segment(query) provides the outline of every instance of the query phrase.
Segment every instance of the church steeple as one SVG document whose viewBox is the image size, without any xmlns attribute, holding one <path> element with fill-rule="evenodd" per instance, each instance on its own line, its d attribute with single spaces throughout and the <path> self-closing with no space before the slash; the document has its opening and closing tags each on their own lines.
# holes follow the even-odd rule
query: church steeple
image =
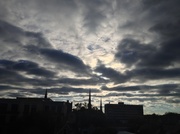
<svg viewBox="0 0 180 134">
<path fill-rule="evenodd" d="M 89 90 L 89 98 L 88 105 L 88 109 L 91 110 L 91 90 Z"/>
<path fill-rule="evenodd" d="M 102 113 L 102 97 L 100 100 L 100 110 Z"/>
<path fill-rule="evenodd" d="M 47 99 L 47 89 L 46 89 L 44 98 Z"/>
</svg>

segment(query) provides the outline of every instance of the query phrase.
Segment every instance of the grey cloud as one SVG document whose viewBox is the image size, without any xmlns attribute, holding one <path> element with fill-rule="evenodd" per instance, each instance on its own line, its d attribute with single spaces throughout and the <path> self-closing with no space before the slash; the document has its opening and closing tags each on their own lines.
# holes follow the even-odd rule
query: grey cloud
<svg viewBox="0 0 180 134">
<path fill-rule="evenodd" d="M 121 93 L 117 92 L 115 93 L 109 93 L 104 96 L 105 97 L 110 97 L 114 96 L 118 97 L 123 96 L 129 97 L 133 97 L 133 94 L 131 93 Z M 103 89 L 108 87 L 102 87 L 102 89 Z"/>
<path fill-rule="evenodd" d="M 21 97 L 26 97 L 27 94 L 24 94 L 20 92 L 19 93 L 13 92 L 9 92 L 8 94 L 7 92 L 8 97 L 12 98 Z"/>
<path fill-rule="evenodd" d="M 48 77 L 52 77 L 56 74 L 54 72 L 44 69 L 46 68 L 38 67 L 40 66 L 36 63 L 31 61 L 24 60 L 14 61 L 4 60 L 0 60 L 0 67 L 1 65 L 4 69 L 16 72 L 17 71 L 24 71 L 28 74 L 32 74 L 40 76 Z"/>
<path fill-rule="evenodd" d="M 39 56 L 38 53 L 37 53 L 33 55 L 32 52 L 28 47 L 30 44 L 34 44 L 32 45 L 35 46 L 46 48 L 51 48 L 51 44 L 47 41 L 41 33 L 32 32 L 26 31 L 21 28 L 1 20 L 0 23 L 0 42 L 2 50 L 0 53 L 1 59 L 11 59 L 15 60 L 17 59 L 15 58 L 22 59 L 22 56 L 25 59 L 30 59 L 37 60 L 41 58 Z M 36 52 L 35 50 L 34 54 Z"/>
<path fill-rule="evenodd" d="M 134 91 L 139 91 L 137 92 L 142 93 L 151 92 L 154 88 L 154 91 L 152 91 L 157 93 L 155 94 L 140 94 L 143 96 L 179 96 L 180 94 L 180 85 L 176 84 L 163 84 L 161 85 L 144 85 L 128 86 L 118 86 L 112 87 L 110 88 L 106 86 L 102 86 L 101 89 L 104 90 L 113 91 L 124 92 L 123 94 L 119 93 L 115 94 L 117 95 L 121 94 L 120 95 L 130 96 L 129 97 L 133 96 L 133 93 L 132 95 L 128 93 L 125 92 Z"/>
<path fill-rule="evenodd" d="M 18 89 L 20 88 L 10 86 L 8 85 L 0 85 L 0 89 L 1 91 L 6 90 Z"/>
<path fill-rule="evenodd" d="M 19 47 L 17 45 L 21 45 L 20 46 L 22 47 L 30 44 L 27 43 L 34 43 L 34 45 L 36 45 L 40 47 L 49 47 L 51 46 L 48 42 L 43 36 L 42 33 L 39 33 L 26 31 L 21 28 L 7 22 L 2 20 L 0 20 L 0 36 L 1 34 L 0 38 L 4 43 L 5 44 L 10 42 L 13 43 L 11 46 L 11 47 Z M 23 40 L 27 40 L 26 43 L 28 44 L 24 44 Z M 15 46 L 12 46 L 14 45 L 15 45 Z M 16 45 L 15 44 L 18 44 Z M 22 51 L 22 48 L 21 49 Z"/>
<path fill-rule="evenodd" d="M 67 95 L 71 92 L 76 93 L 88 93 L 90 89 L 92 93 L 99 93 L 100 91 L 96 89 L 91 89 L 79 88 L 75 88 L 68 86 L 69 87 L 54 88 L 36 88 L 32 89 L 26 88 L 18 88 L 18 89 L 11 87 L 12 88 L 11 91 L 13 92 L 9 93 L 10 97 L 19 97 L 26 96 L 27 94 L 32 96 L 35 95 L 44 95 L 45 91 L 45 89 L 47 89 L 48 93 L 63 95 Z M 18 93 L 15 93 L 15 91 L 18 91 Z M 4 88 L 6 88 L 5 86 Z"/>
<path fill-rule="evenodd" d="M 104 21 L 102 20 L 106 17 L 102 14 L 97 12 L 92 10 L 93 11 L 88 11 L 90 12 L 86 14 L 84 20 L 84 24 L 85 22 L 84 27 L 87 27 L 89 31 L 93 33 L 94 32 L 96 32 L 96 30 L 101 23 L 99 22 Z"/>
<path fill-rule="evenodd" d="M 15 60 L 11 67 L 11 69 L 23 71 L 29 70 L 34 68 L 38 68 L 38 64 L 34 62 L 25 60 L 20 60 L 16 62 Z"/>
<path fill-rule="evenodd" d="M 13 71 L 4 69 L 2 68 L 0 68 L 0 77 L 1 81 L 5 81 L 9 79 L 15 78 L 18 79 L 22 79 L 23 77 L 19 74 Z"/>
<path fill-rule="evenodd" d="M 179 61 L 180 55 L 179 57 L 180 49 L 179 47 L 180 39 L 174 39 L 172 40 L 171 40 L 164 42 L 161 43 L 159 49 L 150 55 L 149 54 L 149 58 L 145 59 L 144 57 L 139 65 L 141 66 L 154 67 L 165 67 L 172 66 L 177 63 L 179 63 Z"/>
<path fill-rule="evenodd" d="M 103 74 L 101 76 L 108 78 L 111 82 L 115 82 L 116 84 L 120 83 L 124 83 L 131 80 L 135 80 L 141 82 L 147 81 L 150 80 L 158 80 L 163 79 L 165 80 L 170 78 L 173 79 L 178 79 L 180 75 L 180 69 L 178 68 L 165 69 L 161 68 L 150 68 L 146 67 L 146 68 L 133 69 L 129 71 L 126 71 L 123 73 L 117 71 L 112 68 L 108 68 L 103 65 L 101 65 L 95 69 L 95 71 Z"/>
<path fill-rule="evenodd" d="M 91 75 L 91 78 L 86 79 L 84 78 L 78 79 L 74 78 L 57 78 L 54 72 L 51 71 L 39 66 L 37 63 L 31 61 L 23 60 L 16 61 L 4 60 L 0 60 L 0 72 L 2 72 L 0 75 L 1 80 L 0 83 L 2 84 L 17 85 L 30 85 L 35 87 L 38 86 L 47 86 L 47 87 L 63 85 L 98 85 L 107 82 L 107 80 L 105 80 L 95 75 Z M 34 77 L 32 78 L 27 78 L 28 75 L 43 76 L 43 79 Z M 24 72 L 27 74 L 25 75 L 20 75 L 20 72 Z"/>
<path fill-rule="evenodd" d="M 180 103 L 180 99 L 169 99 L 165 101 L 169 103 L 179 104 Z"/>
<path fill-rule="evenodd" d="M 173 67 L 176 63 L 177 65 L 179 62 L 179 52 L 180 54 L 179 44 L 180 40 L 178 39 L 173 39 L 166 41 L 160 43 L 158 47 L 156 47 L 152 44 L 144 44 L 137 40 L 131 39 L 127 38 L 129 39 L 123 39 L 119 44 L 117 53 L 115 55 L 116 60 L 121 61 L 119 62 L 123 63 L 129 67 L 134 66 L 135 68 L 130 71 L 126 71 L 125 74 L 130 78 L 138 78 L 141 82 L 141 80 L 156 79 L 178 78 L 180 74 L 179 73 L 179 68 L 177 67 Z M 165 69 L 168 67 L 172 67 L 169 69 Z"/>
<path fill-rule="evenodd" d="M 113 91 L 125 92 L 130 91 L 137 91 L 141 90 L 141 87 L 139 86 L 126 86 L 128 87 L 122 86 L 118 86 L 110 88 L 106 87 L 108 86 L 105 86 L 101 87 L 102 90 Z"/>
<path fill-rule="evenodd" d="M 179 44 L 179 39 L 180 35 L 179 28 L 179 22 L 180 10 L 179 8 L 175 8 L 175 5 L 179 5 L 180 4 L 178 0 L 169 1 L 165 1 L 145 0 L 147 1 L 142 1 L 141 6 L 142 7 L 136 10 L 137 12 L 141 10 L 138 15 L 137 18 L 142 21 L 140 22 L 132 16 L 127 22 L 127 23 L 120 27 L 120 29 L 125 28 L 123 29 L 131 28 L 132 33 L 131 37 L 137 39 L 137 40 L 131 39 L 123 39 L 119 45 L 118 50 L 118 51 L 115 56 L 116 58 L 117 59 L 128 66 L 137 65 L 138 63 L 139 67 L 145 66 L 152 67 L 166 67 L 171 66 L 175 63 L 179 63 Z M 151 34 L 152 32 L 157 33 L 155 39 L 155 37 L 151 39 L 153 43 L 146 44 L 142 42 L 138 41 L 138 40 L 136 34 L 139 34 L 140 30 L 137 29 L 142 29 L 143 33 L 148 37 L 147 33 Z M 139 23 L 140 27 L 136 28 Z M 131 5 L 132 4 L 127 4 L 127 6 Z M 124 3 L 122 2 L 118 2 L 122 4 Z"/>
<path fill-rule="evenodd" d="M 103 0 L 90 0 L 92 1 L 86 0 L 82 0 L 81 2 L 83 5 L 84 9 L 83 13 L 84 21 L 83 19 L 84 23 L 84 27 L 88 29 L 88 32 L 93 33 L 95 33 L 99 27 L 100 27 L 102 22 L 107 19 L 106 15 L 107 16 L 105 12 L 105 9 L 110 9 L 111 3 L 107 1 Z"/>
<path fill-rule="evenodd" d="M 75 92 L 73 93 L 88 93 L 90 89 L 80 88 L 67 87 L 63 87 L 61 88 L 56 88 L 48 89 L 48 92 L 56 93 L 60 92 L 60 93 L 64 92 L 63 93 Z M 99 90 L 95 89 L 91 89 L 92 94 L 93 92 L 96 93 L 101 92 Z"/>
<path fill-rule="evenodd" d="M 50 77 L 54 77 L 55 76 L 55 72 L 53 72 L 43 68 L 33 68 L 35 69 L 30 69 L 28 72 L 28 74 L 33 74 L 39 76 Z"/>
<path fill-rule="evenodd" d="M 137 64 L 142 60 L 146 60 L 150 57 L 149 56 L 153 55 L 154 51 L 156 51 L 156 48 L 150 45 L 145 44 L 141 44 L 138 40 L 133 40 L 135 39 L 126 38 L 128 39 L 123 39 L 118 46 L 117 51 L 116 55 L 115 53 L 115 58 L 121 62 L 124 63 L 128 66 L 136 65 Z"/>
<path fill-rule="evenodd" d="M 57 80 L 57 83 L 59 83 L 71 85 L 99 85 L 107 82 L 109 81 L 96 76 L 92 76 L 92 78 L 86 79 L 78 79 L 72 78 L 74 79 L 70 78 L 61 78 Z"/>
<path fill-rule="evenodd" d="M 41 54 L 45 56 L 49 61 L 53 61 L 60 65 L 60 67 L 63 67 L 64 69 L 68 69 L 75 72 L 87 74 L 89 73 L 88 70 L 89 72 L 89 67 L 85 65 L 81 59 L 76 56 L 66 53 L 60 50 L 50 49 L 40 49 Z"/>
<path fill-rule="evenodd" d="M 4 12 L 6 15 L 5 19 L 10 20 L 12 21 L 13 19 L 17 21 L 16 22 L 24 19 L 28 19 L 32 17 L 33 17 L 36 19 L 47 21 L 49 19 L 43 18 L 46 17 L 50 18 L 54 20 L 55 20 L 56 17 L 56 21 L 59 20 L 64 21 L 60 19 L 67 19 L 67 20 L 73 17 L 73 13 L 75 13 L 77 9 L 77 5 L 75 0 L 59 0 L 61 1 L 53 0 L 50 1 L 46 0 L 34 0 L 28 1 L 20 0 L 6 1 L 2 0 L 1 3 L 2 4 L 4 8 L 2 8 Z M 63 18 L 61 18 L 62 13 L 62 11 L 65 16 L 63 16 Z M 68 17 L 64 17 L 66 16 L 70 16 Z M 43 2 L 43 6 L 42 4 Z M 61 13 L 59 13 L 60 11 Z M 36 18 L 37 17 L 39 18 Z"/>
<path fill-rule="evenodd" d="M 142 103 L 143 102 L 149 101 L 153 102 L 157 102 L 162 99 L 158 98 L 152 97 L 151 98 L 143 97 L 139 98 L 141 97 L 135 97 L 133 98 L 126 98 L 123 100 L 127 100 L 133 102 L 134 101 L 138 101 Z"/>
<path fill-rule="evenodd" d="M 22 29 L 18 27 L 12 25 L 4 21 L 0 21 L 0 25 L 1 31 L 0 33 L 4 36 L 1 36 L 4 46 L 5 46 L 2 53 L 0 54 L 8 56 L 6 55 L 13 56 L 14 59 L 16 54 L 17 57 L 21 57 L 21 55 L 26 56 L 26 59 L 33 57 L 33 60 L 41 60 L 43 57 L 50 62 L 52 61 L 57 63 L 54 64 L 58 64 L 59 67 L 63 67 L 65 69 L 69 69 L 72 71 L 80 73 L 88 74 L 89 68 L 88 66 L 84 65 L 84 64 L 81 59 L 77 57 L 67 53 L 65 53 L 59 50 L 51 49 L 51 44 L 45 39 L 41 33 L 37 33 L 25 31 Z M 47 72 L 45 69 L 41 68 L 41 70 L 36 68 L 37 69 L 32 69 L 27 73 L 41 75 L 46 74 L 53 75 L 53 73 Z M 13 68 L 17 67 L 17 69 L 23 68 L 25 64 L 20 63 L 13 66 L 15 67 Z M 8 48 L 6 44 L 6 39 L 8 42 L 11 41 L 11 44 L 9 44 Z M 11 50 L 15 48 L 15 52 L 13 51 L 9 51 L 9 47 Z M 21 41 L 25 39 L 26 40 L 25 45 L 23 41 Z M 12 37 L 14 38 L 9 38 Z M 8 57 L 3 57 L 6 58 Z"/>
<path fill-rule="evenodd" d="M 121 74 L 120 72 L 119 72 L 111 68 L 108 68 L 103 65 L 101 65 L 99 66 L 94 70 L 100 73 L 102 73 L 102 76 L 105 77 L 109 78 L 110 80 L 111 81 L 117 83 L 121 83 L 125 82 L 130 78 L 126 76 L 128 75 Z"/>
<path fill-rule="evenodd" d="M 175 20 L 175 22 L 168 22 L 158 23 L 153 26 L 149 29 L 151 32 L 156 32 L 163 36 L 164 37 L 172 38 L 180 36 L 180 29 L 179 31 L 180 27 L 179 25 L 180 21 L 180 20 Z"/>
<path fill-rule="evenodd" d="M 88 93 L 90 89 L 92 93 L 96 93 L 100 92 L 99 90 L 95 89 L 78 88 L 76 88 L 68 86 L 68 87 L 53 88 L 46 88 L 48 92 L 49 93 L 62 94 L 67 95 L 71 92 L 76 93 Z M 37 88 L 35 89 L 31 89 L 21 90 L 22 92 L 26 92 L 40 95 L 44 95 L 45 91 L 45 89 L 41 88 Z"/>
<path fill-rule="evenodd" d="M 178 68 L 167 69 L 157 68 L 152 69 L 150 68 L 144 68 L 142 69 L 135 69 L 130 71 L 126 71 L 126 73 L 129 77 L 138 79 L 140 81 L 156 80 L 163 79 L 170 79 L 168 78 L 174 79 L 178 79 L 180 75 L 180 69 Z"/>
</svg>

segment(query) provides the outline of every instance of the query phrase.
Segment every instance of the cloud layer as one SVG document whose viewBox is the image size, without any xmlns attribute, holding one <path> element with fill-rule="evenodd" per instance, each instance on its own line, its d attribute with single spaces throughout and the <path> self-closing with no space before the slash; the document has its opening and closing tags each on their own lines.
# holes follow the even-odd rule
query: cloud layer
<svg viewBox="0 0 180 134">
<path fill-rule="evenodd" d="M 87 94 L 89 89 L 91 89 L 96 103 L 93 105 L 98 105 L 98 97 L 103 96 L 104 103 L 122 101 L 133 104 L 145 104 L 145 113 L 150 113 L 155 112 L 159 113 L 170 112 L 166 110 L 173 112 L 179 112 L 180 80 L 179 82 L 180 70 L 180 45 L 180 25 L 180 10 L 178 6 L 180 4 L 179 0 L 158 0 L 141 0 L 137 1 L 131 0 L 126 0 L 122 1 L 116 0 L 59 0 L 33 0 L 29 1 L 17 0 L 0 0 L 0 45 L 1 49 L 0 54 L 0 97 L 15 97 L 19 96 L 28 97 L 42 97 L 45 89 L 48 89 L 49 96 L 56 100 L 64 100 L 69 99 L 72 101 L 78 101 L 87 100 Z"/>
</svg>

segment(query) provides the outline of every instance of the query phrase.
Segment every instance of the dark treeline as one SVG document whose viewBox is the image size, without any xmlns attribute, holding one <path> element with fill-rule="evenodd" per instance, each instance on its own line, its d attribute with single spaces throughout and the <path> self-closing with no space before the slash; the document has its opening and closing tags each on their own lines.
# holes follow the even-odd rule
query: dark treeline
<svg viewBox="0 0 180 134">
<path fill-rule="evenodd" d="M 67 118 L 63 118 L 65 117 L 60 115 L 57 117 L 50 113 L 38 114 L 38 113 L 19 118 L 19 119 L 15 120 L 4 126 L 4 131 L 1 131 L 2 134 L 101 134 L 99 133 L 108 134 L 117 134 L 120 130 L 127 131 L 137 134 L 179 134 L 180 132 L 180 114 L 172 113 L 167 113 L 163 115 L 158 115 L 154 114 L 150 115 L 145 115 L 141 118 L 138 118 L 130 120 L 125 124 L 113 124 L 109 121 L 106 118 L 105 114 L 100 111 L 96 109 L 89 110 L 83 107 L 84 108 L 78 109 L 79 110 L 75 109 L 69 115 Z M 2 123 L 1 125 L 1 129 L 3 127 Z"/>
</svg>

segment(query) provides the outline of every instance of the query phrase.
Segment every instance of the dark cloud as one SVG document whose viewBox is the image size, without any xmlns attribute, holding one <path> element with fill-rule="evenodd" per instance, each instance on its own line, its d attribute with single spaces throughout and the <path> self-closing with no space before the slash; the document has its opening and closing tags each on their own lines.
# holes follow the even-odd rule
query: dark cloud
<svg viewBox="0 0 180 134">
<path fill-rule="evenodd" d="M 115 91 L 123 92 L 132 91 L 137 91 L 141 90 L 141 87 L 139 86 L 126 86 L 128 87 L 124 86 L 120 86 L 109 88 L 106 86 L 101 87 L 102 90 Z"/>
<path fill-rule="evenodd" d="M 125 82 L 129 79 L 126 75 L 122 74 L 119 72 L 111 68 L 108 68 L 103 65 L 101 65 L 99 66 L 94 70 L 100 73 L 102 73 L 102 76 L 110 79 L 110 81 L 117 83 L 121 83 Z"/>
<path fill-rule="evenodd" d="M 26 97 L 27 94 L 24 94 L 20 92 L 19 93 L 13 92 L 9 92 L 8 94 L 7 92 L 8 97 L 12 98 L 21 97 Z"/>
<path fill-rule="evenodd" d="M 89 67 L 85 65 L 81 59 L 76 56 L 66 53 L 60 50 L 50 49 L 41 49 L 40 51 L 42 55 L 44 55 L 49 61 L 53 61 L 59 65 L 59 66 L 72 71 L 80 73 L 81 71 L 82 75 L 84 72 L 84 74 L 88 74 L 89 73 L 88 70 L 89 72 Z"/>
<path fill-rule="evenodd" d="M 6 85 L 0 85 L 0 89 L 1 91 L 6 90 L 7 90 L 10 89 L 8 90 L 15 89 L 19 89 L 19 88 Z"/>
<path fill-rule="evenodd" d="M 128 66 L 132 66 L 137 64 L 143 60 L 147 60 L 149 57 L 149 56 L 153 55 L 154 51 L 156 51 L 156 48 L 150 45 L 145 44 L 141 44 L 138 40 L 133 40 L 135 39 L 126 38 L 128 39 L 123 39 L 118 46 L 117 51 L 116 55 L 115 53 L 115 58 L 121 62 L 124 63 Z"/>
<path fill-rule="evenodd" d="M 173 72 L 177 70 L 177 77 L 179 76 L 178 67 L 174 67 L 179 63 L 179 45 L 180 41 L 179 40 L 180 36 L 179 27 L 179 20 L 180 12 L 179 8 L 174 8 L 174 6 L 179 4 L 179 0 L 169 1 L 163 1 L 147 0 L 142 2 L 142 9 L 138 9 L 144 11 L 145 15 L 139 14 L 137 18 L 141 20 L 145 23 L 140 23 L 142 27 L 146 26 L 147 32 L 153 33 L 157 33 L 155 39 L 154 37 L 151 43 L 145 43 L 137 39 L 138 38 L 134 39 L 138 33 L 132 33 L 131 38 L 126 38 L 122 39 L 118 46 L 117 51 L 115 55 L 115 59 L 123 63 L 128 67 L 133 67 L 137 68 L 134 71 L 138 77 L 137 70 L 141 72 L 142 68 L 142 72 L 146 70 L 150 74 L 147 74 L 147 78 L 151 78 L 151 70 L 153 75 L 157 70 L 158 76 L 163 78 L 167 77 L 176 77 Z M 136 31 L 137 22 L 132 19 L 126 21 L 128 22 L 119 28 L 130 28 L 134 31 Z M 167 67 L 171 67 L 172 69 L 167 70 Z M 149 20 L 149 22 L 143 21 L 145 20 Z M 169 73 L 172 72 L 172 75 Z M 148 24 L 148 26 L 145 25 Z"/>
<path fill-rule="evenodd" d="M 31 32 L 29 31 L 23 30 L 23 29 L 19 27 L 2 20 L 0 20 L 0 38 L 4 43 L 5 44 L 10 42 L 12 43 L 10 47 L 14 47 L 18 45 L 21 45 L 19 46 L 23 47 L 27 45 L 29 45 L 29 43 L 33 43 L 33 44 L 38 46 L 39 47 L 49 47 L 51 46 L 49 42 L 44 38 L 42 33 Z M 23 40 L 27 40 L 27 44 L 24 44 Z M 2 43 L 1 45 L 3 45 Z M 22 51 L 22 48 L 21 49 Z"/>
<path fill-rule="evenodd" d="M 95 71 L 101 73 L 101 76 L 104 77 L 108 78 L 111 82 L 115 82 L 115 84 L 128 82 L 129 81 L 134 81 L 134 80 L 139 82 L 143 82 L 151 80 L 162 80 L 175 79 L 177 80 L 179 78 L 180 74 L 180 69 L 178 68 L 162 69 L 164 68 L 152 68 L 150 67 L 133 69 L 129 71 L 126 71 L 123 73 L 117 71 L 112 68 L 108 68 L 103 65 L 101 65 L 95 69 Z"/>
<path fill-rule="evenodd" d="M 178 20 L 173 21 L 175 22 L 167 22 L 167 21 L 162 23 L 158 23 L 153 26 L 149 29 L 151 32 L 156 32 L 164 37 L 173 38 L 178 37 L 180 36 L 179 32 L 180 34 L 180 32 L 179 28 L 180 30 L 179 22 L 180 24 L 180 19 Z"/>
<path fill-rule="evenodd" d="M 1 82 L 5 82 L 5 83 L 9 81 L 14 79 L 21 80 L 24 78 L 23 76 L 16 72 L 9 70 L 3 69 L 5 68 L 0 68 L 0 78 Z"/>
<path fill-rule="evenodd" d="M 23 60 L 16 61 L 4 60 L 0 60 L 0 66 L 2 67 L 8 71 L 8 70 L 16 72 L 17 71 L 23 71 L 27 73 L 27 74 L 31 74 L 39 76 L 49 77 L 53 77 L 55 73 L 51 71 L 45 69 L 41 67 L 38 67 L 40 66 L 36 63 L 31 61 Z"/>
<path fill-rule="evenodd" d="M 180 94 L 180 85 L 176 84 L 163 84 L 161 85 L 156 85 L 152 86 L 148 85 L 144 85 L 128 86 L 120 86 L 112 87 L 110 88 L 106 86 L 102 86 L 101 89 L 104 90 L 112 91 L 125 92 L 123 93 L 114 93 L 112 94 L 116 96 L 119 95 L 124 95 L 129 97 L 133 96 L 133 94 L 131 94 L 126 92 L 133 91 L 138 91 L 140 93 L 154 92 L 157 94 L 140 94 L 143 96 L 179 96 Z M 112 95 L 111 93 L 108 95 Z M 135 96 L 136 94 L 134 94 Z M 139 94 L 136 95 L 139 95 L 140 96 Z"/>
<path fill-rule="evenodd" d="M 162 42 L 158 48 L 151 44 L 141 44 L 139 41 L 131 39 L 123 39 L 119 45 L 118 48 L 118 50 L 115 56 L 116 59 L 125 64 L 128 66 L 136 66 L 139 68 L 145 67 L 149 68 L 166 67 L 174 65 L 175 63 L 179 63 L 179 58 L 180 58 L 178 53 L 180 53 L 179 45 L 180 41 L 179 39 L 174 40 L 170 40 L 166 42 Z"/>
<path fill-rule="evenodd" d="M 88 79 L 84 79 L 80 78 L 82 79 L 68 78 L 61 78 L 57 80 L 57 83 L 61 83 L 69 85 L 100 85 L 109 81 L 96 76 L 92 76 L 94 77 Z"/>
<path fill-rule="evenodd" d="M 180 69 L 177 65 L 177 68 L 176 65 L 180 63 L 179 59 L 180 59 L 179 55 L 180 51 L 179 45 L 180 41 L 179 39 L 170 39 L 167 41 L 162 41 L 162 42 L 158 44 L 160 45 L 155 47 L 155 45 L 151 44 L 144 44 L 139 41 L 132 39 L 127 38 L 129 39 L 123 39 L 120 43 L 118 47 L 118 50 L 115 56 L 116 60 L 120 61 L 120 62 L 125 64 L 128 67 L 133 67 L 134 69 L 124 72 L 128 79 L 129 78 L 133 79 L 135 78 L 140 81 L 145 81 L 154 79 L 164 79 L 175 78 L 177 79 L 180 75 Z M 166 67 L 170 67 L 169 69 Z"/>
<path fill-rule="evenodd" d="M 142 60 L 139 64 L 139 66 L 156 67 L 165 67 L 172 66 L 180 62 L 179 60 L 180 56 L 179 55 L 180 51 L 179 42 L 180 44 L 180 39 L 172 39 L 174 40 L 170 40 L 166 42 L 162 42 L 160 45 L 159 49 L 150 55 L 149 54 L 149 58 L 143 59 Z"/>
<path fill-rule="evenodd" d="M 0 82 L 1 84 L 5 84 L 14 85 L 12 84 L 18 85 L 22 85 L 22 84 L 34 86 L 47 86 L 47 87 L 63 85 L 77 85 L 75 86 L 84 85 L 98 85 L 106 82 L 108 81 L 95 75 L 91 75 L 91 78 L 68 78 L 57 78 L 56 73 L 39 66 L 38 63 L 32 62 L 33 61 L 21 60 L 17 61 L 5 60 L 0 60 L 0 72 L 1 72 L 0 76 L 1 80 Z M 31 78 L 27 78 L 30 76 L 28 75 L 41 76 L 40 78 L 35 77 Z M 20 74 L 21 72 L 25 72 L 25 74 L 24 75 Z"/>
<path fill-rule="evenodd" d="M 1 48 L 3 48 L 0 53 L 0 55 L 1 59 L 17 61 L 17 60 L 22 59 L 31 60 L 36 62 L 37 61 L 42 61 L 42 58 L 41 58 L 37 49 L 33 49 L 33 50 L 36 50 L 32 52 L 32 48 L 28 48 L 28 46 L 34 46 L 35 48 L 39 47 L 46 48 L 51 48 L 51 44 L 44 38 L 43 34 L 34 32 L 27 31 L 21 28 L 9 23 L 5 21 L 0 20 L 0 40 Z"/>
<path fill-rule="evenodd" d="M 35 96 L 37 96 L 38 94 L 39 97 L 44 96 L 45 92 L 46 89 L 48 89 L 47 90 L 49 94 L 49 96 L 53 96 L 53 94 L 60 95 L 69 95 L 69 93 L 87 93 L 88 95 L 90 89 L 92 93 L 98 93 L 101 91 L 97 89 L 83 88 L 76 88 L 68 86 L 68 87 L 55 88 L 36 88 L 32 89 L 26 88 L 18 88 L 7 86 L 0 86 L 0 89 L 3 90 L 11 90 L 11 92 L 5 93 L 1 93 L 2 96 L 5 96 L 6 95 L 10 97 L 24 97 L 28 95 Z M 18 94 L 17 92 L 18 90 Z"/>
<path fill-rule="evenodd" d="M 148 12 L 147 17 L 149 17 L 149 21 L 151 19 L 156 20 L 156 22 L 163 22 L 161 23 L 171 22 L 178 19 L 178 17 L 180 14 L 178 11 L 180 10 L 180 9 L 176 7 L 176 6 L 180 4 L 180 2 L 177 0 L 171 0 L 173 1 L 165 0 L 143 0 L 142 2 L 142 6 L 144 10 L 144 11 Z"/>
<path fill-rule="evenodd" d="M 21 34 L 22 36 L 24 33 L 22 29 L 18 27 L 14 26 L 7 22 L 2 20 L 0 20 L 0 38 L 6 40 L 4 41 L 8 40 L 6 41 L 12 41 L 10 40 L 14 41 L 18 40 Z M 17 38 L 14 38 L 15 37 Z"/>
<path fill-rule="evenodd" d="M 164 80 L 171 79 L 178 79 L 180 75 L 180 68 L 165 69 L 159 68 L 152 69 L 150 68 L 144 68 L 142 69 L 136 69 L 129 71 L 126 72 L 126 74 L 130 77 L 132 78 L 130 79 L 136 79 L 142 82 L 143 81 L 153 80 L 157 80 L 164 79 Z"/>
<path fill-rule="evenodd" d="M 151 103 L 155 102 L 164 101 L 165 103 L 169 103 L 178 104 L 180 95 L 179 85 L 173 84 L 165 84 L 165 85 L 147 86 L 148 85 L 133 86 L 125 87 L 119 86 L 119 90 L 118 89 L 118 87 L 114 88 L 108 88 L 108 91 L 109 90 L 121 91 L 119 92 L 115 92 L 111 93 L 111 92 L 105 95 L 104 98 L 114 97 L 119 98 L 120 98 L 125 101 L 130 101 L 132 102 L 137 101 L 142 103 L 147 102 L 151 102 Z M 141 90 L 141 91 L 137 93 L 138 89 Z M 143 93 L 142 90 L 145 90 Z M 106 88 L 107 90 L 107 87 L 105 87 Z M 135 90 L 132 89 L 134 88 Z M 123 87 L 123 91 L 122 89 Z"/>
<path fill-rule="evenodd" d="M 67 87 L 63 87 L 61 88 L 54 88 L 48 89 L 48 92 L 53 93 L 59 93 L 57 92 L 63 93 L 67 93 L 71 92 L 78 93 L 89 93 L 89 91 L 90 89 L 92 93 L 97 93 L 101 91 L 97 89 L 91 89 L 79 88 Z"/>
<path fill-rule="evenodd" d="M 25 60 L 20 60 L 16 62 L 15 60 L 11 67 L 11 69 L 22 71 L 26 71 L 31 69 L 38 68 L 38 64 L 34 62 Z"/>
</svg>

